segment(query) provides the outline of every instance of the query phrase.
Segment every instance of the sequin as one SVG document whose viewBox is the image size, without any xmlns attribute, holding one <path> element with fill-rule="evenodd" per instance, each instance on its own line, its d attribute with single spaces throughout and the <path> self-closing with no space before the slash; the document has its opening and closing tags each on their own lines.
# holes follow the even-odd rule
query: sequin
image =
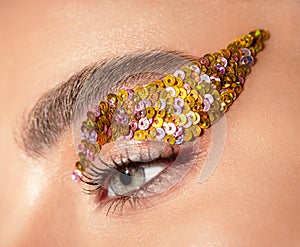
<svg viewBox="0 0 300 247">
<path fill-rule="evenodd" d="M 206 66 L 209 66 L 210 62 L 208 58 L 204 57 L 202 57 L 197 60 L 202 64 Z"/>
<path fill-rule="evenodd" d="M 108 138 L 109 137 L 105 134 L 101 134 L 99 135 L 98 136 L 98 140 L 97 138 L 98 145 L 102 146 L 103 145 L 107 142 Z"/>
<path fill-rule="evenodd" d="M 183 81 L 185 78 L 185 73 L 181 70 L 176 70 L 173 75 L 176 77 L 180 77 Z"/>
<path fill-rule="evenodd" d="M 163 118 L 165 116 L 166 112 L 166 110 L 164 109 L 160 110 L 159 109 L 156 113 L 156 116 L 160 118 Z"/>
<path fill-rule="evenodd" d="M 182 109 L 179 105 L 173 104 L 174 114 L 177 115 L 181 114 L 182 113 Z"/>
<path fill-rule="evenodd" d="M 252 66 L 253 62 L 254 61 L 252 56 L 243 56 L 240 61 L 240 64 L 248 66 Z"/>
<path fill-rule="evenodd" d="M 165 77 L 164 80 L 163 80 L 166 86 L 173 86 L 176 82 L 176 80 L 174 76 L 173 75 L 169 75 Z"/>
<path fill-rule="evenodd" d="M 193 78 L 189 78 L 185 80 L 185 83 L 189 85 L 189 90 L 187 90 L 189 94 L 191 90 L 191 89 L 195 87 L 197 83 Z"/>
<path fill-rule="evenodd" d="M 97 140 L 97 133 L 95 131 L 91 131 L 89 136 L 89 140 L 91 143 L 95 143 Z"/>
<path fill-rule="evenodd" d="M 166 135 L 164 138 L 164 140 L 165 142 L 170 144 L 171 145 L 175 144 L 176 139 L 175 138 L 174 136 L 170 135 Z"/>
<path fill-rule="evenodd" d="M 81 171 L 81 172 L 85 170 L 85 167 L 79 162 L 81 161 L 77 161 L 75 164 L 75 168 L 80 171 Z M 80 160 L 80 154 L 82 153 L 78 153 L 79 158 Z"/>
<path fill-rule="evenodd" d="M 205 93 L 204 98 L 208 100 L 211 105 L 214 101 L 214 99 L 212 95 L 210 94 L 206 94 Z"/>
<path fill-rule="evenodd" d="M 156 117 L 153 119 L 153 123 L 152 126 L 156 128 L 158 128 L 162 127 L 163 123 L 164 122 L 162 118 L 158 117 Z"/>
<path fill-rule="evenodd" d="M 78 148 L 79 152 L 86 153 L 87 147 L 86 143 L 82 142 L 78 145 Z"/>
<path fill-rule="evenodd" d="M 176 125 L 181 126 L 183 126 L 187 123 L 188 119 L 187 121 L 187 116 L 184 114 L 180 114 L 176 117 L 175 121 Z"/>
<path fill-rule="evenodd" d="M 193 135 L 193 137 L 197 137 L 200 136 L 201 132 L 201 128 L 199 126 L 195 125 L 193 127 L 192 125 L 190 129 Z"/>
<path fill-rule="evenodd" d="M 204 99 L 203 104 L 204 104 L 203 111 L 205 112 L 209 111 L 210 107 L 210 103 L 208 99 Z"/>
<path fill-rule="evenodd" d="M 142 100 L 138 102 L 137 102 L 135 106 L 135 111 L 139 112 L 137 111 L 143 111 L 141 110 L 145 109 L 145 105 L 143 101 Z"/>
<path fill-rule="evenodd" d="M 206 128 L 210 127 L 210 120 L 208 115 L 206 114 L 200 114 L 200 122 L 199 126 L 202 128 Z"/>
<path fill-rule="evenodd" d="M 195 105 L 195 100 L 192 96 L 188 95 L 185 99 L 184 101 L 191 107 L 193 107 L 194 103 Z"/>
<path fill-rule="evenodd" d="M 134 91 L 137 96 L 139 97 L 137 98 L 143 99 L 147 98 L 149 94 L 148 90 L 144 87 L 140 86 L 136 87 Z"/>
<path fill-rule="evenodd" d="M 156 128 L 156 138 L 159 140 L 161 140 L 165 137 L 165 133 L 163 129 L 161 128 Z"/>
<path fill-rule="evenodd" d="M 76 169 L 77 170 L 74 170 L 71 176 L 71 178 L 73 181 L 80 182 L 81 181 L 82 173 L 81 171 Z"/>
<path fill-rule="evenodd" d="M 150 99 L 152 103 L 158 102 L 157 101 L 159 97 L 159 94 L 156 92 L 152 94 L 150 94 Z"/>
<path fill-rule="evenodd" d="M 117 107 L 116 106 L 118 100 L 117 95 L 110 93 L 112 94 L 108 94 L 107 97 L 108 104 L 113 107 Z"/>
<path fill-rule="evenodd" d="M 185 102 L 183 108 L 182 106 L 182 110 L 183 114 L 188 114 L 186 113 L 190 112 L 191 108 L 188 103 Z"/>
<path fill-rule="evenodd" d="M 166 104 L 168 105 L 172 105 L 174 102 L 174 98 L 170 95 L 169 94 L 165 100 Z"/>
<path fill-rule="evenodd" d="M 207 55 L 175 71 L 173 75 L 167 75 L 161 80 L 154 81 L 145 86 L 138 86 L 133 89 L 121 89 L 115 94 L 111 93 L 107 95 L 106 100 L 101 101 L 93 110 L 86 113 L 86 117 L 81 126 L 81 142 L 78 146 L 79 162 L 76 163 L 76 168 L 79 172 L 73 173 L 72 178 L 76 181 L 80 180 L 80 172 L 84 171 L 95 159 L 96 155 L 106 143 L 116 140 L 160 140 L 170 144 L 180 144 L 200 136 L 203 129 L 208 128 L 226 112 L 242 91 L 245 79 L 250 72 L 250 68 L 254 63 L 254 57 L 263 47 L 262 42 L 270 36 L 263 30 L 255 30 L 229 44 L 226 49 Z"/>
<path fill-rule="evenodd" d="M 166 113 L 170 115 L 173 115 L 174 113 L 174 109 L 172 105 L 171 104 L 167 106 L 166 109 Z"/>
<path fill-rule="evenodd" d="M 200 80 L 201 82 L 204 81 L 208 83 L 211 83 L 210 77 L 206 74 L 204 74 L 200 76 Z"/>
<path fill-rule="evenodd" d="M 196 90 L 191 90 L 189 96 L 193 97 L 195 101 L 198 99 L 198 92 L 197 94 Z"/>
<path fill-rule="evenodd" d="M 196 73 L 196 74 L 200 74 L 201 71 L 199 67 L 195 65 L 191 65 L 190 68 L 190 69 Z"/>
<path fill-rule="evenodd" d="M 94 107 L 94 115 L 97 117 L 99 117 L 101 113 L 100 107 L 98 105 Z"/>
<path fill-rule="evenodd" d="M 179 145 L 183 143 L 184 139 L 182 135 L 180 137 L 179 135 L 176 139 L 175 144 Z"/>
<path fill-rule="evenodd" d="M 194 112 L 192 111 L 190 111 L 190 112 L 186 114 L 186 116 L 191 118 L 191 119 L 194 124 L 195 119 L 196 121 L 196 116 Z"/>
<path fill-rule="evenodd" d="M 161 110 L 165 109 L 166 105 L 166 101 L 161 99 L 160 100 L 161 105 L 159 109 L 160 110 Z"/>
<path fill-rule="evenodd" d="M 195 115 L 196 118 L 195 119 L 193 122 L 193 125 L 197 125 L 200 121 L 200 117 L 199 113 L 196 112 Z"/>
<path fill-rule="evenodd" d="M 251 56 L 251 51 L 247 48 L 243 48 L 241 49 L 242 55 L 243 56 Z"/>
<path fill-rule="evenodd" d="M 134 134 L 134 139 L 139 140 L 145 140 L 147 135 L 146 136 L 146 132 L 142 130 L 136 130 Z"/>
<path fill-rule="evenodd" d="M 145 130 L 149 128 L 150 124 L 149 120 L 146 118 L 141 118 L 138 123 L 138 126 L 140 130 Z"/>
<path fill-rule="evenodd" d="M 176 125 L 173 123 L 164 123 L 163 126 L 164 129 L 166 134 L 171 135 L 173 135 L 176 131 Z"/>
<path fill-rule="evenodd" d="M 132 120 L 130 124 L 130 127 L 132 131 L 133 131 L 137 130 L 138 126 L 138 124 L 136 120 Z"/>
<path fill-rule="evenodd" d="M 124 101 L 126 101 L 128 98 L 128 92 L 125 90 L 121 90 L 118 92 L 118 96 Z"/>
<path fill-rule="evenodd" d="M 184 102 L 183 98 L 177 97 L 176 99 L 175 97 L 174 104 L 175 104 L 179 106 L 179 107 L 183 107 L 184 106 Z"/>
<path fill-rule="evenodd" d="M 184 125 L 183 126 L 184 128 L 188 128 L 192 126 L 193 122 L 192 118 L 189 116 L 187 118 L 187 123 Z"/>
<path fill-rule="evenodd" d="M 86 152 L 86 156 L 89 161 L 94 161 L 95 157 L 95 153 L 93 151 L 87 150 Z"/>
<path fill-rule="evenodd" d="M 148 119 L 154 117 L 155 113 L 156 113 L 154 109 L 155 108 L 149 107 L 146 109 L 146 116 Z"/>
<path fill-rule="evenodd" d="M 225 74 L 225 67 L 221 66 L 223 65 L 217 64 L 214 68 L 218 71 L 222 73 L 223 74 Z"/>
<path fill-rule="evenodd" d="M 176 93 L 175 87 L 166 87 L 166 91 L 173 97 L 176 97 L 179 93 L 179 88 L 177 92 Z"/>
<path fill-rule="evenodd" d="M 152 141 L 156 136 L 156 129 L 154 127 L 150 127 L 148 131 L 148 136 Z"/>
<path fill-rule="evenodd" d="M 179 91 L 179 97 L 183 99 L 186 98 L 187 94 L 187 93 L 186 89 L 182 88 L 179 89 L 180 93 Z"/>
<path fill-rule="evenodd" d="M 182 68 L 182 70 L 185 74 L 185 78 L 189 78 L 191 74 L 191 69 L 187 66 L 186 66 Z"/>
<path fill-rule="evenodd" d="M 125 138 L 125 140 L 130 140 L 134 137 L 134 133 L 131 129 L 128 134 L 124 136 Z"/>
<path fill-rule="evenodd" d="M 191 140 L 193 136 L 192 131 L 189 129 L 185 129 L 183 135 L 183 140 L 186 142 Z"/>
<path fill-rule="evenodd" d="M 177 126 L 176 129 L 175 133 L 173 134 L 175 138 L 176 136 L 176 138 L 182 135 L 183 131 L 184 130 L 182 126 Z"/>
<path fill-rule="evenodd" d="M 228 63 L 227 59 L 224 57 L 218 57 L 218 58 L 222 63 L 224 67 L 226 67 Z"/>
</svg>

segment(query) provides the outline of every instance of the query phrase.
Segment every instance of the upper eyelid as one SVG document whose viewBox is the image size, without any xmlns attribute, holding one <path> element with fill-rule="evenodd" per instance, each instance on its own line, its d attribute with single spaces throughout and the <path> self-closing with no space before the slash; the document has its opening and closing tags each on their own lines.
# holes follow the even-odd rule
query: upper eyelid
<svg viewBox="0 0 300 247">
<path fill-rule="evenodd" d="M 26 155 L 33 158 L 38 158 L 44 156 L 47 150 L 53 146 L 61 136 L 71 125 L 73 114 L 73 107 L 80 116 L 81 111 L 80 106 L 88 104 L 94 97 L 98 100 L 105 95 L 111 87 L 112 83 L 116 84 L 128 76 L 139 72 L 145 70 L 145 64 L 148 66 L 147 71 L 154 69 L 167 72 L 177 66 L 181 66 L 191 57 L 182 54 L 178 56 L 179 52 L 174 51 L 170 52 L 162 51 L 154 51 L 150 52 L 136 53 L 126 55 L 112 59 L 106 59 L 91 66 L 85 68 L 57 87 L 45 93 L 38 101 L 27 116 L 26 116 L 16 139 L 21 149 L 25 151 Z M 83 93 L 85 96 L 83 102 L 76 99 L 83 86 L 87 81 L 91 79 L 93 87 L 88 91 Z M 74 108 L 76 100 L 78 101 Z"/>
</svg>

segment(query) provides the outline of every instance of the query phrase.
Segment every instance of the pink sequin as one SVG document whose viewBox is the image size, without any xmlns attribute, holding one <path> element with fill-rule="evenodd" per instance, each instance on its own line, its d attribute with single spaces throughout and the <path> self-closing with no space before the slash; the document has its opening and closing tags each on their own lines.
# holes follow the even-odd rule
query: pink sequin
<svg viewBox="0 0 300 247">
<path fill-rule="evenodd" d="M 82 181 L 81 180 L 82 174 L 80 170 L 74 170 L 71 176 L 72 180 L 78 182 Z"/>
</svg>

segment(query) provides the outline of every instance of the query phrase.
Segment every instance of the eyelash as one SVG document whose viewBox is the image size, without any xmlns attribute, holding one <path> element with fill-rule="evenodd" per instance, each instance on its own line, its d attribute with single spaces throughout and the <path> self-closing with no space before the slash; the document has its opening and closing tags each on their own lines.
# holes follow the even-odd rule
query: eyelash
<svg viewBox="0 0 300 247">
<path fill-rule="evenodd" d="M 108 205 L 107 215 L 112 211 L 114 214 L 119 207 L 121 214 L 126 203 L 130 203 L 131 209 L 135 208 L 143 202 L 147 202 L 149 196 L 139 196 L 140 192 L 145 192 L 150 194 L 155 193 L 147 191 L 147 187 L 154 184 L 156 179 L 161 178 L 164 174 L 168 172 L 169 168 L 174 165 L 174 161 L 179 157 L 177 152 L 176 154 L 172 147 L 172 153 L 166 157 L 162 157 L 162 155 L 152 160 L 144 160 L 140 157 L 139 161 L 132 161 L 129 156 L 129 152 L 130 151 L 126 150 L 126 157 L 122 157 L 127 161 L 125 163 L 122 158 L 120 163 L 117 163 L 115 159 L 111 159 L 112 164 L 107 163 L 101 159 L 100 162 L 107 168 L 103 169 L 99 168 L 92 164 L 89 170 L 83 176 L 81 180 L 93 188 L 85 188 L 84 192 L 91 195 L 96 195 L 96 199 L 100 209 Z M 108 190 L 108 186 L 110 179 L 116 171 L 118 173 L 118 168 L 131 167 L 136 168 L 153 166 L 159 163 L 164 163 L 166 166 L 156 175 L 151 178 L 142 185 L 139 189 L 131 191 L 128 194 L 116 196 L 107 199 Z M 187 156 L 183 155 L 181 158 L 179 165 L 183 163 L 190 163 L 193 155 Z"/>
</svg>

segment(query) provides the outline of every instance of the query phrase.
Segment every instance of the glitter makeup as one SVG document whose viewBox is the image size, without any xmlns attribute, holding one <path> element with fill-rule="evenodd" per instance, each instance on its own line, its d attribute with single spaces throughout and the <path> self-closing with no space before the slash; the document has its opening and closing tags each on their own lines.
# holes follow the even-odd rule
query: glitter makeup
<svg viewBox="0 0 300 247">
<path fill-rule="evenodd" d="M 204 129 L 208 128 L 220 119 L 242 92 L 246 76 L 250 73 L 251 68 L 254 64 L 256 54 L 262 50 L 264 41 L 268 39 L 269 33 L 264 30 L 255 30 L 244 36 L 235 40 L 222 50 L 211 54 L 207 54 L 200 58 L 166 76 L 161 80 L 151 82 L 145 86 L 138 86 L 132 89 L 122 89 L 115 93 L 108 94 L 105 100 L 100 101 L 93 111 L 88 111 L 80 129 L 81 135 L 81 141 L 78 145 L 78 154 L 79 160 L 75 164 L 76 169 L 72 175 L 72 180 L 79 181 L 87 168 L 91 166 L 96 156 L 105 144 L 115 141 L 122 140 L 126 141 L 133 140 L 141 141 L 146 140 L 162 141 L 171 145 L 178 145 L 193 140 L 201 135 Z"/>
</svg>

